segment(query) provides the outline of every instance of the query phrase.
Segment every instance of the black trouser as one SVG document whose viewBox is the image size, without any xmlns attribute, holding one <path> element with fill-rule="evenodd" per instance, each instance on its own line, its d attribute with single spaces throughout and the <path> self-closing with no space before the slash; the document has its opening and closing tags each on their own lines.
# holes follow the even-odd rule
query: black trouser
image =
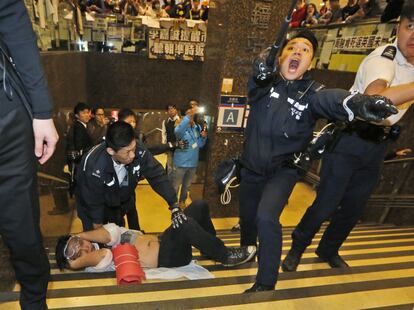
<svg viewBox="0 0 414 310">
<path fill-rule="evenodd" d="M 128 209 L 124 210 L 126 211 L 126 213 L 128 224 L 129 229 L 140 230 L 139 220 L 138 213 L 136 207 L 136 201 L 135 192 L 133 196 L 130 200 L 129 204 L 124 206 Z"/>
<path fill-rule="evenodd" d="M 136 212 L 135 198 L 135 194 L 130 199 L 124 202 L 119 206 L 110 207 L 105 205 L 104 209 L 104 213 L 103 224 L 110 223 L 114 223 L 119 226 L 125 227 L 125 223 L 124 216 L 127 215 L 128 223 L 130 229 L 140 230 L 137 211 Z M 83 230 L 86 231 L 93 230 L 93 220 L 89 216 L 86 208 L 81 199 L 77 198 L 77 205 L 78 216 L 81 220 L 83 226 Z"/>
<path fill-rule="evenodd" d="M 256 282 L 265 285 L 274 286 L 277 280 L 281 256 L 282 242 L 282 229 L 279 218 L 298 179 L 298 174 L 296 170 L 291 168 L 283 167 L 270 176 L 262 176 L 244 168 L 241 171 L 241 182 L 239 190 L 240 200 L 240 211 L 241 245 L 255 245 L 257 240 L 257 235 L 259 238 L 259 248 L 258 252 L 259 260 L 259 265 Z"/>
<path fill-rule="evenodd" d="M 322 223 L 330 218 L 330 222 L 318 246 L 318 251 L 327 258 L 338 254 L 339 249 L 359 219 L 367 202 L 379 179 L 387 145 L 387 141 L 380 143 L 369 142 L 360 138 L 355 134 L 344 134 L 333 152 L 324 155 L 320 175 L 320 183 L 317 190 L 317 196 L 314 202 L 307 210 L 300 222 L 292 233 L 292 248 L 299 252 L 304 252 L 306 247 L 310 245 L 314 236 L 319 230 Z"/>
<path fill-rule="evenodd" d="M 11 260 L 16 273 L 16 277 L 21 286 L 20 303 L 22 309 L 46 309 L 46 294 L 50 271 L 48 259 L 43 246 L 39 224 L 40 216 L 36 177 L 36 163 L 34 153 L 34 142 L 32 124 L 27 112 L 23 107 L 16 93 L 12 101 L 8 100 L 3 91 L 0 91 L 0 196 L 2 201 L 0 205 L 0 233 L 11 252 Z"/>
<path fill-rule="evenodd" d="M 213 259 L 220 262 L 224 262 L 226 258 L 227 248 L 221 240 L 215 236 L 216 233 L 210 217 L 209 210 L 207 203 L 203 201 L 195 201 L 186 208 L 184 212 L 188 216 L 188 221 L 175 230 L 171 225 L 160 237 L 160 246 L 158 260 L 158 267 L 175 267 L 184 266 L 190 263 L 192 258 L 192 245 L 196 248 Z"/>
</svg>

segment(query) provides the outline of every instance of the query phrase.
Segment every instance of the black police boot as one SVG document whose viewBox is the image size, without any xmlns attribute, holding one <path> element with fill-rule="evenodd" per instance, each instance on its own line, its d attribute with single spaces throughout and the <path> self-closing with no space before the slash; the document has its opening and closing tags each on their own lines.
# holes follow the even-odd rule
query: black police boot
<svg viewBox="0 0 414 310">
<path fill-rule="evenodd" d="M 258 283 L 254 283 L 254 285 L 250 288 L 244 291 L 244 293 L 250 293 L 264 291 L 270 291 L 275 289 L 275 286 L 263 285 Z"/>
<path fill-rule="evenodd" d="M 337 255 L 335 255 L 327 257 L 317 250 L 315 252 L 318 257 L 323 261 L 328 263 L 331 268 L 346 268 L 350 266 L 343 260 L 341 256 Z"/>
<path fill-rule="evenodd" d="M 225 260 L 222 264 L 226 267 L 232 267 L 240 265 L 245 263 L 252 259 L 256 253 L 256 246 L 244 246 L 240 247 L 229 247 L 228 250 Z"/>
<path fill-rule="evenodd" d="M 291 248 L 286 256 L 283 261 L 281 266 L 283 271 L 285 272 L 289 272 L 296 271 L 299 264 L 302 256 L 302 252 L 295 250 L 292 248 Z"/>
</svg>

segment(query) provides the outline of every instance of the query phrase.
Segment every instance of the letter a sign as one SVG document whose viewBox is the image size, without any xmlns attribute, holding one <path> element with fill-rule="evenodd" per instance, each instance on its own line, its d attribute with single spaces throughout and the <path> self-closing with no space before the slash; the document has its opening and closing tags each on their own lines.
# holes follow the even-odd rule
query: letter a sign
<svg viewBox="0 0 414 310">
<path fill-rule="evenodd" d="M 219 106 L 219 110 L 217 126 L 217 132 L 228 131 L 240 131 L 242 130 L 244 114 L 247 98 L 243 96 L 224 96 L 224 94 L 221 98 L 221 102 Z"/>
</svg>

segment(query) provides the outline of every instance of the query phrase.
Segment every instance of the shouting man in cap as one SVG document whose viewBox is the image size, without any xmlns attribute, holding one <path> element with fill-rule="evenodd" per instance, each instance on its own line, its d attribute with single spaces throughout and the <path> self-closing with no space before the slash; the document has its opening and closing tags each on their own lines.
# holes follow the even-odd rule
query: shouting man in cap
<svg viewBox="0 0 414 310">
<path fill-rule="evenodd" d="M 240 203 L 241 245 L 255 245 L 258 237 L 259 241 L 258 257 L 259 265 L 255 284 L 245 292 L 254 292 L 274 289 L 277 280 L 282 248 L 282 230 L 279 218 L 299 176 L 298 172 L 292 163 L 295 155 L 304 150 L 311 139 L 316 121 L 321 118 L 351 122 L 356 117 L 370 121 L 379 121 L 397 112 L 391 101 L 384 97 L 352 94 L 347 91 L 338 89 L 327 90 L 310 78 L 308 72 L 318 44 L 315 36 L 308 30 L 299 33 L 286 43 L 278 59 L 278 65 L 269 67 L 266 63 L 266 52 L 254 61 L 253 74 L 248 83 L 249 104 L 251 108 L 246 131 L 245 147 L 241 158 L 242 166 L 241 172 Z"/>
</svg>

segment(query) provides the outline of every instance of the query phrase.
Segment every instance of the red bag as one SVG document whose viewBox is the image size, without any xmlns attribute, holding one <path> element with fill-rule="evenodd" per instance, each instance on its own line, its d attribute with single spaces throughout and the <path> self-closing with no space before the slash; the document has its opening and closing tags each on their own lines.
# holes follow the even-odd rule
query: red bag
<svg viewBox="0 0 414 310">
<path fill-rule="evenodd" d="M 145 278 L 145 274 L 140 265 L 138 252 L 134 245 L 128 244 L 123 244 L 112 248 L 113 257 L 116 271 L 117 284 L 140 284 Z"/>
</svg>

